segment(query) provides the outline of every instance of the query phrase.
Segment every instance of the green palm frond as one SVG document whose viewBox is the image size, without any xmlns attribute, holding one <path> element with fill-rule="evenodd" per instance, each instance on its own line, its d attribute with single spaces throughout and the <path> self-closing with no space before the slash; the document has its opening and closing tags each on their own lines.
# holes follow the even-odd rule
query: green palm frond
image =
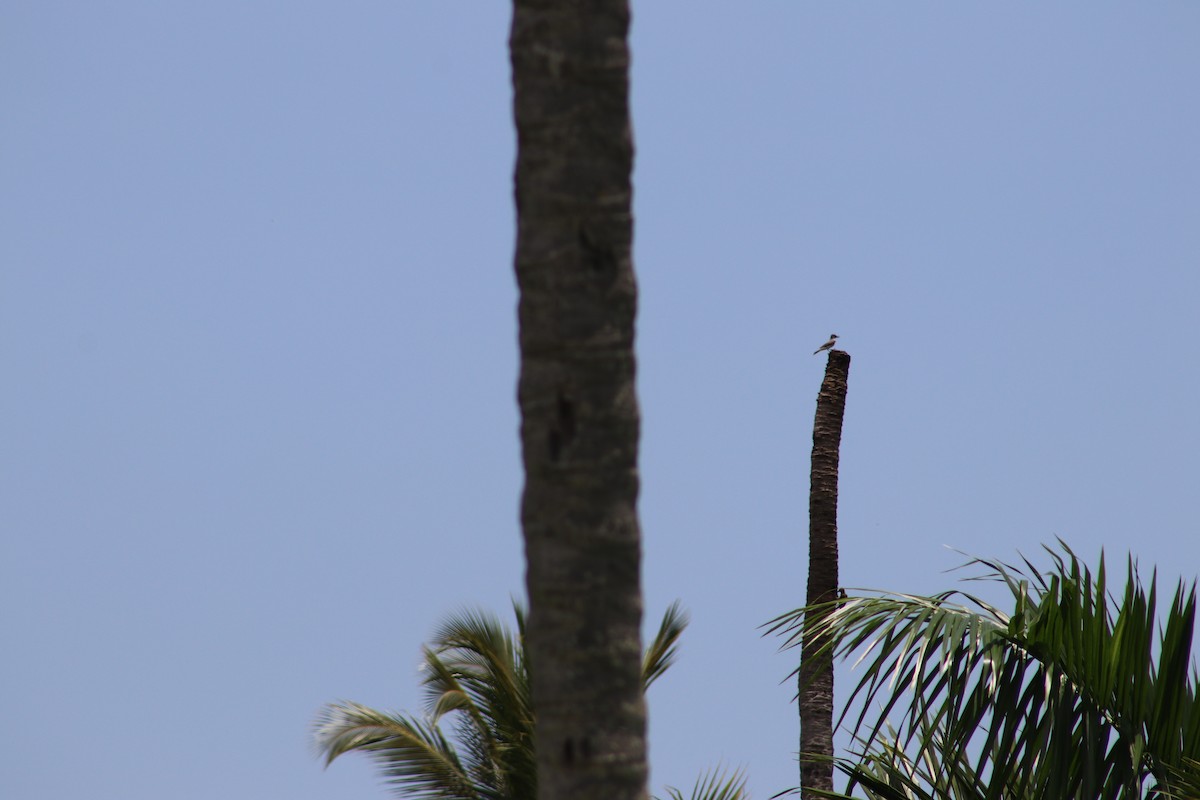
<svg viewBox="0 0 1200 800">
<path fill-rule="evenodd" d="M 690 795 L 686 797 L 679 789 L 672 787 L 666 788 L 666 800 L 748 800 L 749 796 L 745 788 L 746 778 L 744 771 L 739 769 L 728 775 L 722 770 L 714 769 L 698 778 Z M 660 800 L 657 796 L 654 800 Z"/>
<path fill-rule="evenodd" d="M 325 756 L 327 764 L 346 752 L 355 751 L 365 752 L 378 763 L 389 781 L 408 796 L 416 798 L 442 798 L 446 800 L 483 800 L 484 795 L 465 771 L 454 749 L 436 726 L 400 715 L 381 712 L 350 701 L 327 705 L 317 720 L 315 734 L 317 745 Z"/>
<path fill-rule="evenodd" d="M 895 594 L 852 598 L 821 607 L 824 614 L 812 614 L 812 635 L 826 638 L 829 652 L 845 657 L 857 654 L 863 672 L 848 705 L 862 708 L 849 727 L 865 746 L 858 758 L 840 763 L 852 782 L 874 797 L 914 799 L 927 796 L 963 798 L 1143 798 L 1152 793 L 1190 796 L 1200 781 L 1200 710 L 1191 642 L 1195 619 L 1195 587 L 1179 584 L 1160 625 L 1155 577 L 1146 589 L 1132 560 L 1121 596 L 1110 594 L 1103 556 L 1094 574 L 1060 541 L 1061 551 L 1047 549 L 1054 567 L 1042 572 L 1025 559 L 1023 568 L 977 558 L 970 563 L 987 569 L 982 578 L 1002 582 L 1013 596 L 1014 610 L 1009 615 L 967 593 L 949 592 L 927 597 Z M 805 621 L 803 608 L 768 623 L 793 646 L 803 640 Z M 899 729 L 891 736 L 887 727 L 891 713 L 900 713 Z"/>
<path fill-rule="evenodd" d="M 433 648 L 425 648 L 425 687 L 428 713 L 435 722 L 451 711 L 462 711 L 457 730 L 474 773 L 492 775 L 487 783 L 519 796 L 536 790 L 536 768 L 533 742 L 534 722 L 529 692 L 529 685 L 519 633 L 515 636 L 493 615 L 477 611 L 463 611 L 448 618 L 436 631 Z M 517 606 L 518 632 L 523 631 L 523 614 Z"/>
<path fill-rule="evenodd" d="M 426 649 L 426 660 L 439 662 L 437 668 L 431 670 L 424 681 L 429 710 L 436 717 L 459 706 L 459 700 L 444 700 L 444 695 L 455 697 L 457 692 L 465 692 L 468 697 L 461 699 L 484 711 L 508 711 L 519 714 L 526 712 L 529 706 L 527 681 L 524 672 L 521 643 L 497 618 L 484 612 L 467 610 L 449 617 L 436 631 L 433 646 Z"/>
<path fill-rule="evenodd" d="M 422 677 L 426 717 L 420 720 L 347 702 L 327 705 L 318 719 L 315 732 L 316 744 L 328 763 L 348 751 L 363 751 L 376 761 L 402 796 L 454 800 L 522 800 L 536 796 L 537 782 L 533 716 L 528 669 L 524 654 L 525 611 L 514 601 L 515 634 L 492 614 L 468 609 L 451 615 L 438 627 L 431 643 L 423 648 Z M 674 663 L 678 641 L 689 620 L 677 601 L 669 607 L 643 661 L 644 689 Z M 719 794 L 726 784 L 711 782 L 712 800 L 739 800 L 743 795 Z M 453 736 L 447 739 L 440 724 L 452 719 Z"/>
<path fill-rule="evenodd" d="M 673 664 L 677 658 L 678 640 L 689 623 L 689 618 L 678 600 L 670 605 L 665 613 L 657 633 L 644 654 L 642 671 L 643 681 L 643 689 L 647 688 Z"/>
</svg>

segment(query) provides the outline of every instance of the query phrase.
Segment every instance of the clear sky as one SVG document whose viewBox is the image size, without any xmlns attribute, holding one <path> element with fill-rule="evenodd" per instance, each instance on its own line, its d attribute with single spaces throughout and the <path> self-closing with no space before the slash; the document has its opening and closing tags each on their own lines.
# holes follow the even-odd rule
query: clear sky
<svg viewBox="0 0 1200 800">
<path fill-rule="evenodd" d="M 340 698 L 416 711 L 419 647 L 447 611 L 476 604 L 506 615 L 510 596 L 523 593 L 511 176 L 514 152 L 506 42 L 509 7 L 500 1 L 7 2 L 0 14 L 0 535 L 0 794 L 13 800 L 353 800 L 385 797 L 367 760 L 351 755 L 324 771 L 312 751 L 309 727 L 322 703 Z M 809 354 L 834 331 L 853 357 L 841 464 L 841 571 L 846 586 L 928 591 L 951 587 L 961 551 L 1012 558 L 1060 535 L 1091 562 L 1104 546 L 1120 566 L 1128 549 L 1171 582 L 1198 572 L 1197 477 L 1200 473 L 1200 5 L 1193 3 L 849 3 L 650 0 L 633 4 L 637 264 L 647 627 L 678 597 L 694 615 L 677 665 L 650 691 L 652 788 L 688 784 L 709 764 L 745 765 L 757 799 L 796 783 L 797 716 L 785 678 L 795 662 L 757 627 L 803 602 L 810 425 L 825 358 Z"/>
</svg>

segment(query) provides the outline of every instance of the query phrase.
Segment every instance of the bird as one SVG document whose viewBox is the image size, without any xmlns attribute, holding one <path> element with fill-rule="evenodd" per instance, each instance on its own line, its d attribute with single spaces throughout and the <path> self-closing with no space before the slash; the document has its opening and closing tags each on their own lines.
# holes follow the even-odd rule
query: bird
<svg viewBox="0 0 1200 800">
<path fill-rule="evenodd" d="M 823 351 L 827 351 L 834 347 L 838 338 L 839 338 L 837 334 L 831 334 L 829 340 L 818 348 L 813 354 L 813 356 Z"/>
</svg>

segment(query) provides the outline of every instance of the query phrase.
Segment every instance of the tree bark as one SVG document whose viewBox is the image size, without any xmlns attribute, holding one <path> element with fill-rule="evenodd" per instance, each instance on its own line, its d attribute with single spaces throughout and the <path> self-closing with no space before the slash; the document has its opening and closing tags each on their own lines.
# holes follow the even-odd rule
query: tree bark
<svg viewBox="0 0 1200 800">
<path fill-rule="evenodd" d="M 521 511 L 526 553 L 529 612 L 526 640 L 535 713 L 540 800 L 640 800 L 646 797 L 646 718 L 640 671 L 641 647 L 640 529 L 637 515 L 639 414 L 635 388 L 634 328 L 637 297 L 632 261 L 631 179 L 633 148 L 628 106 L 628 3 L 624 0 L 515 0 L 510 42 L 518 148 L 515 183 L 518 228 L 515 266 L 519 286 L 521 431 L 526 478 Z"/>
<path fill-rule="evenodd" d="M 819 393 L 814 425 L 810 488 L 809 571 L 806 604 L 810 606 L 837 600 L 839 584 L 838 567 L 837 511 L 839 453 L 848 383 L 850 355 L 842 350 L 830 350 L 825 377 Z M 833 689 L 834 677 L 831 654 L 817 654 L 825 643 L 820 637 L 809 635 L 812 625 L 806 620 L 799 675 L 800 757 L 800 777 L 803 800 L 816 800 L 818 790 L 831 791 L 833 774 Z"/>
</svg>

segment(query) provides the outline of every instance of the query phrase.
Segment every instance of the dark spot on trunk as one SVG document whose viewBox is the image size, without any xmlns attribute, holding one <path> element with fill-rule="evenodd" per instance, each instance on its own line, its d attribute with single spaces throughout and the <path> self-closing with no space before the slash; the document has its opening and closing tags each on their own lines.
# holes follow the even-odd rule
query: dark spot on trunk
<svg viewBox="0 0 1200 800">
<path fill-rule="evenodd" d="M 591 759 L 592 754 L 590 740 L 587 736 L 580 737 L 577 747 L 575 739 L 569 738 L 565 740 L 563 748 L 563 762 L 567 765 L 574 765 L 577 758 L 581 761 L 587 761 Z"/>
<path fill-rule="evenodd" d="M 603 237 L 597 235 L 589 229 L 586 223 L 581 223 L 578 230 L 579 242 L 584 255 L 585 262 L 592 271 L 599 274 L 615 274 L 616 258 L 613 247 L 604 241 Z"/>
<path fill-rule="evenodd" d="M 563 762 L 568 765 L 572 765 L 574 762 L 575 753 L 574 752 L 574 741 L 569 738 L 564 742 L 563 751 Z"/>
<path fill-rule="evenodd" d="M 576 421 L 574 405 L 569 395 L 560 390 L 556 399 L 556 412 L 555 419 L 548 438 L 550 457 L 552 461 L 556 462 L 560 459 L 563 449 L 569 446 L 573 441 L 576 430 Z"/>
</svg>

